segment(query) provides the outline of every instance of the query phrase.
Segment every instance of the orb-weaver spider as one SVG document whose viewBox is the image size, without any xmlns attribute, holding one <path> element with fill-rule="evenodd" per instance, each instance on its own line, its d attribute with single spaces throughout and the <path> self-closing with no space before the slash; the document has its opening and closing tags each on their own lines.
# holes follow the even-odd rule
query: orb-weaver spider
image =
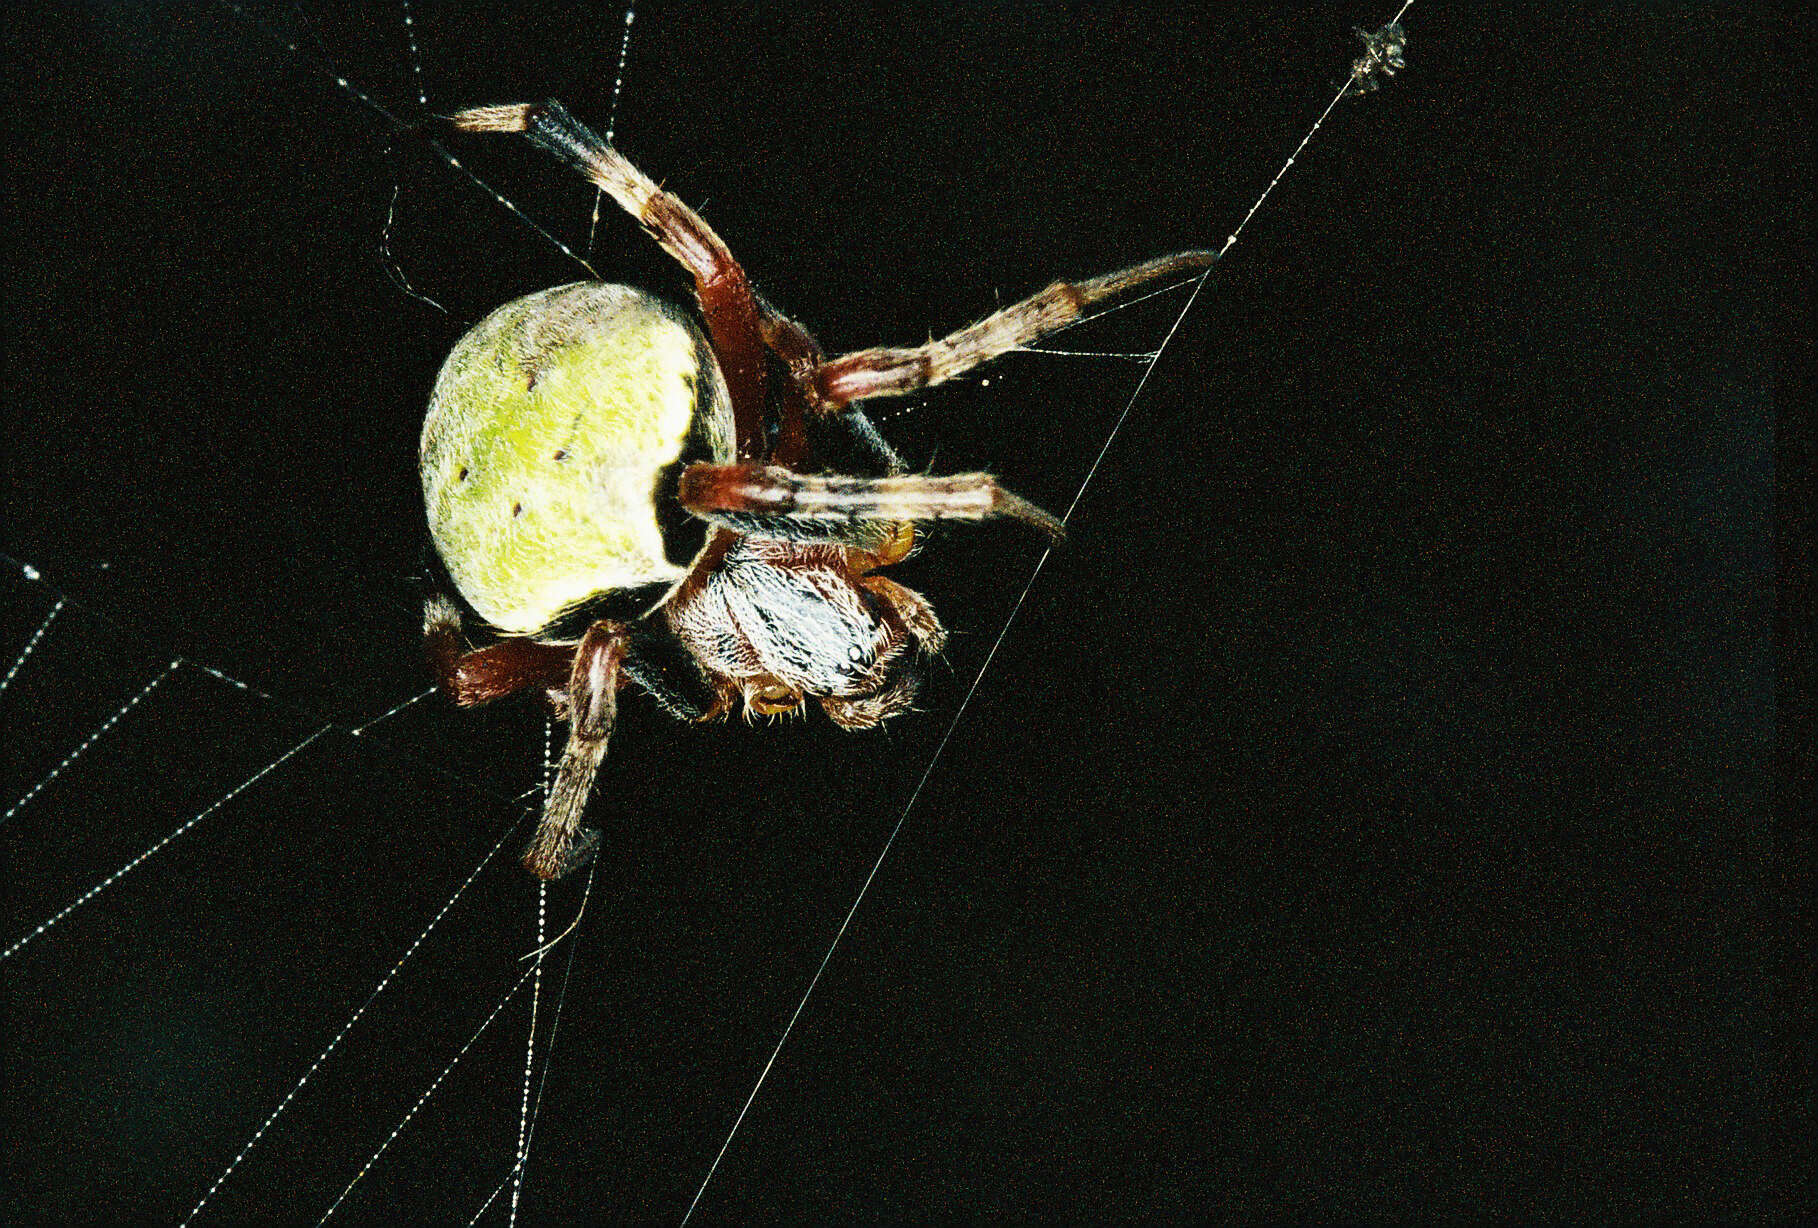
<svg viewBox="0 0 1818 1228">
<path fill-rule="evenodd" d="M 1364 43 L 1365 52 L 1354 61 L 1351 71 L 1351 82 L 1354 98 L 1377 91 L 1383 84 L 1382 78 L 1395 75 L 1405 65 L 1406 35 L 1399 21 L 1393 20 L 1376 31 L 1368 31 L 1354 26 L 1354 33 Z"/>
<path fill-rule="evenodd" d="M 555 878 L 580 862 L 597 836 L 576 844 L 580 818 L 615 721 L 617 689 L 630 679 L 680 719 L 723 718 L 738 697 L 749 715 L 797 712 L 810 696 L 843 728 L 869 728 L 912 706 L 926 662 L 946 636 L 927 599 L 877 572 L 909 554 L 917 521 L 1013 517 L 1059 538 L 1061 522 L 983 475 L 913 476 L 854 404 L 866 398 L 906 394 L 953 377 L 1075 320 L 1087 306 L 1166 274 L 1211 265 L 1215 252 L 1182 252 L 1083 282 L 1059 282 L 956 333 L 915 348 L 876 348 L 827 359 L 809 333 L 762 301 L 731 252 L 706 223 L 555 102 L 470 109 L 452 117 L 461 131 L 521 133 L 605 191 L 691 273 L 706 335 L 680 310 L 631 287 L 583 282 L 534 294 L 501 307 L 458 342 L 439 376 L 421 439 L 420 466 L 432 536 L 453 586 L 501 638 L 478 650 L 465 650 L 457 605 L 442 595 L 428 601 L 424 634 L 440 687 L 462 706 L 541 686 L 571 729 L 526 865 L 538 877 Z"/>
</svg>

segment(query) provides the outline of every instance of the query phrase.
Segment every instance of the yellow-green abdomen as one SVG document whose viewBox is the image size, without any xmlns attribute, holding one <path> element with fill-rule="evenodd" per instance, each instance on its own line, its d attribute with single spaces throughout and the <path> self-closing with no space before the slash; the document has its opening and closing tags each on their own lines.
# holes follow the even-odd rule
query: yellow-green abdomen
<svg viewBox="0 0 1818 1228">
<path fill-rule="evenodd" d="M 724 462 L 733 456 L 733 430 L 724 379 L 700 330 L 677 308 L 629 286 L 577 282 L 527 296 L 500 307 L 460 339 L 438 376 L 421 438 L 419 460 L 431 537 L 454 583 L 475 611 L 503 633 L 531 636 L 585 600 L 616 590 L 677 580 L 687 563 L 667 556 L 657 503 L 683 454 Z"/>
</svg>

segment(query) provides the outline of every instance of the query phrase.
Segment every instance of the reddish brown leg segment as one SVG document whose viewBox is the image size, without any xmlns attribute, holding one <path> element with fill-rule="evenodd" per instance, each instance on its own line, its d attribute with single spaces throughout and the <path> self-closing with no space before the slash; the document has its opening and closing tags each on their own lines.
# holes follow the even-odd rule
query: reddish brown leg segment
<svg viewBox="0 0 1818 1228">
<path fill-rule="evenodd" d="M 524 855 L 524 866 L 544 880 L 558 878 L 568 869 L 569 853 L 616 718 L 616 694 L 629 631 L 623 623 L 602 620 L 590 627 L 575 652 L 568 684 L 570 733 L 539 827 Z"/>
<path fill-rule="evenodd" d="M 520 133 L 579 172 L 645 226 L 658 243 L 690 272 L 717 357 L 726 379 L 733 406 L 739 455 L 753 459 L 764 454 L 764 416 L 768 395 L 763 321 L 772 313 L 758 301 L 741 266 L 710 226 L 686 204 L 663 189 L 553 100 L 543 103 L 473 108 L 455 114 L 453 123 L 464 131 Z"/>
<path fill-rule="evenodd" d="M 766 459 L 775 464 L 793 468 L 801 466 L 809 457 L 806 414 L 820 410 L 818 405 L 810 406 L 809 399 L 815 395 L 815 377 L 825 357 L 819 345 L 804 328 L 771 309 L 759 299 L 759 306 L 764 313 L 759 322 L 766 347 L 781 361 L 790 378 L 778 397 L 779 431 Z"/>
<path fill-rule="evenodd" d="M 466 651 L 461 638 L 459 616 L 452 602 L 438 596 L 425 603 L 425 643 L 435 680 L 442 691 L 459 706 L 477 706 L 527 689 L 565 686 L 569 677 L 573 649 L 517 638 L 503 640 L 479 650 Z"/>
</svg>

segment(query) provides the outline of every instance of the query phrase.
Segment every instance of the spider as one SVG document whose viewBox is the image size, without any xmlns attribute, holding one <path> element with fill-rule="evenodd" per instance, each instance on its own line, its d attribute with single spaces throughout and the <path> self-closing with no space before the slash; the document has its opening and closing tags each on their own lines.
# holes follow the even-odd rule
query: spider
<svg viewBox="0 0 1818 1228">
<path fill-rule="evenodd" d="M 909 555 L 923 521 L 1010 517 L 1060 539 L 1061 522 L 984 474 L 912 475 L 856 405 L 867 398 L 904 395 L 951 378 L 1076 320 L 1088 306 L 1166 274 L 1210 266 L 1215 252 L 1186 251 L 1082 282 L 1059 282 L 946 337 L 913 348 L 873 348 L 829 358 L 802 327 L 767 305 L 721 239 L 695 214 L 554 101 L 469 109 L 450 117 L 462 132 L 518 133 L 577 170 L 627 211 L 691 274 L 700 317 L 631 286 L 584 281 L 535 293 L 500 307 L 459 340 L 437 378 L 421 437 L 419 464 L 432 540 L 451 585 L 493 635 L 485 647 L 467 647 L 461 608 L 443 592 L 426 602 L 425 643 L 440 689 L 463 707 L 540 687 L 570 730 L 525 866 L 541 879 L 558 878 L 586 860 L 599 836 L 579 823 L 616 719 L 617 691 L 630 681 L 678 719 L 714 721 L 742 702 L 746 718 L 798 713 L 811 698 L 843 728 L 868 729 L 909 708 L 946 632 L 927 599 L 879 572 Z"/>
<path fill-rule="evenodd" d="M 1351 80 L 1357 97 L 1376 91 L 1383 84 L 1382 77 L 1395 75 L 1397 71 L 1405 66 L 1404 54 L 1406 46 L 1405 32 L 1398 21 L 1392 21 L 1374 32 L 1354 27 L 1354 33 L 1364 43 L 1365 52 L 1354 61 L 1351 70 Z"/>
</svg>

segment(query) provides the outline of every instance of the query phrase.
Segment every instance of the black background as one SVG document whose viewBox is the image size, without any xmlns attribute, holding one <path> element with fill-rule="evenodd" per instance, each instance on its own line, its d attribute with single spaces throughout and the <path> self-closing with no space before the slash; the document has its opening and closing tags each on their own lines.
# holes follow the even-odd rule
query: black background
<svg viewBox="0 0 1818 1228">
<path fill-rule="evenodd" d="M 1810 1122 L 1793 1041 L 1809 974 L 1788 943 L 1795 833 L 1775 826 L 1774 422 L 1809 407 L 1811 338 L 1803 313 L 1811 149 L 1788 94 L 1811 34 L 1768 7 L 1485 11 L 1419 4 L 1407 16 L 1409 69 L 1383 93 L 1336 111 L 1182 323 L 1016 622 L 702 1202 L 701 1222 L 842 1218 L 1770 1216 L 1809 1206 Z M 99 4 L 13 8 L 7 19 L 6 551 L 45 578 L 6 565 L 6 659 L 69 597 L 4 696 L 7 799 L 20 796 L 178 654 L 256 686 L 269 700 L 183 665 L 5 824 L 8 944 L 328 722 L 336 726 L 7 961 L 5 1214 L 11 1220 L 180 1219 L 495 842 L 496 855 L 217 1194 L 215 1222 L 319 1217 L 528 965 L 536 891 L 512 865 L 543 742 L 531 704 L 472 714 L 418 702 L 357 738 L 346 733 L 420 691 L 414 442 L 429 381 L 458 333 L 498 303 L 581 271 L 478 190 L 332 86 L 335 71 L 414 121 L 402 11 Z M 994 6 L 723 11 L 650 0 L 638 10 L 616 130 L 629 155 L 706 213 L 768 295 L 836 349 L 921 339 L 1046 283 L 1224 239 L 1342 79 L 1369 9 Z M 1024 534 L 953 529 L 902 571 L 958 633 L 925 713 L 865 737 L 825 726 L 683 728 L 630 700 L 592 813 L 607 835 L 573 960 L 519 1215 L 532 1222 L 680 1216 L 1038 557 Z M 918 464 L 992 470 L 1047 507 L 1065 508 L 1142 370 L 1131 360 L 1016 355 L 882 423 Z M 509 1004 L 339 1208 L 358 1221 L 465 1221 L 511 1168 L 524 1075 L 527 990 Z M 553 96 L 604 128 L 622 25 L 610 4 L 561 13 L 413 6 L 431 107 Z M 465 143 L 459 156 L 570 244 L 586 243 L 591 190 L 510 143 Z M 1178 291 L 1060 337 L 1055 349 L 1152 350 L 1185 300 Z M 678 276 L 627 221 L 607 213 L 594 244 L 600 273 L 681 295 Z M 448 314 L 392 287 L 381 246 Z M 579 882 L 550 892 L 550 933 L 575 914 Z M 568 949 L 541 983 L 545 1036 Z"/>
</svg>

